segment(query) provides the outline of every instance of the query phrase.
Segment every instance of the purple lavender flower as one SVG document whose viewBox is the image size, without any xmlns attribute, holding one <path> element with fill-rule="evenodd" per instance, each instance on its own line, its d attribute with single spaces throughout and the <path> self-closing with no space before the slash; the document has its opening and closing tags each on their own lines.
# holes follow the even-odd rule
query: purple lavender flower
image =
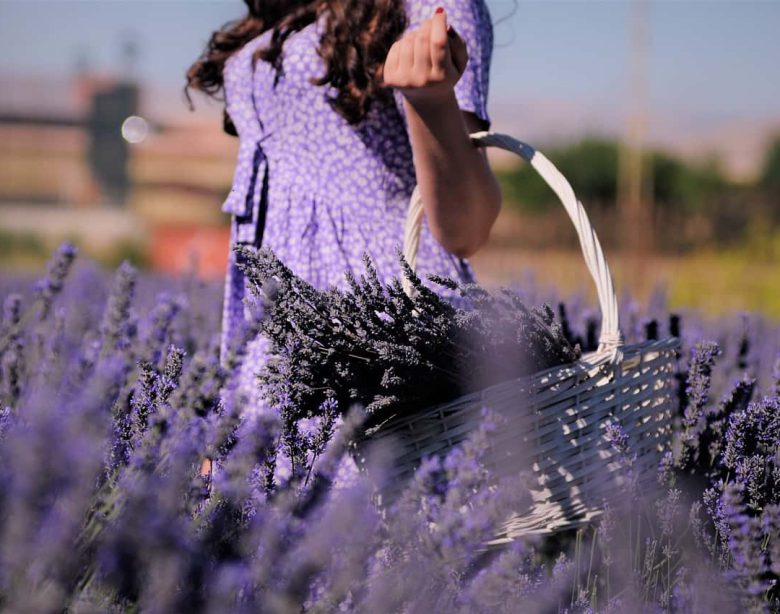
<svg viewBox="0 0 780 614">
<path fill-rule="evenodd" d="M 21 323 L 21 304 L 22 300 L 19 294 L 13 293 L 7 297 L 3 303 L 3 309 L 2 326 L 0 326 L 0 339 L 4 339 L 0 347 L 0 401 L 10 406 L 15 405 L 21 393 L 21 387 L 24 376 L 24 362 Z"/>
<path fill-rule="evenodd" d="M 682 493 L 679 489 L 669 489 L 665 499 L 656 503 L 656 509 L 662 536 L 669 538 L 674 534 L 674 523 L 680 511 L 680 497 Z"/>
<path fill-rule="evenodd" d="M 129 262 L 124 261 L 117 271 L 100 328 L 100 332 L 102 339 L 102 353 L 127 350 L 131 346 L 136 335 L 137 325 L 131 311 L 137 279 L 138 272 Z"/>
<path fill-rule="evenodd" d="M 768 396 L 773 397 L 780 397 L 780 351 L 776 357 L 773 365 L 771 378 L 771 383 L 770 387 L 768 391 Z"/>
<path fill-rule="evenodd" d="M 758 529 L 760 521 L 747 513 L 743 499 L 743 488 L 739 483 L 731 482 L 725 486 L 722 496 L 722 515 L 724 524 L 728 529 L 728 547 L 732 563 L 725 576 L 741 580 L 745 590 L 750 597 L 760 597 L 776 583 L 769 575 L 769 560 L 766 552 L 761 546 L 761 533 Z"/>
<path fill-rule="evenodd" d="M 762 510 L 766 504 L 780 503 L 780 468 L 777 464 L 777 448 L 780 441 L 780 399 L 765 397 L 759 402 L 750 403 L 746 409 L 732 415 L 725 436 L 725 446 L 723 454 L 723 463 L 725 467 L 744 488 L 749 508 L 753 510 Z"/>
<path fill-rule="evenodd" d="M 50 311 L 54 298 L 61 292 L 66 278 L 70 270 L 78 251 L 74 245 L 66 242 L 61 245 L 56 251 L 49 263 L 46 276 L 39 280 L 34 287 L 34 291 L 37 299 L 41 301 L 42 309 L 40 315 L 40 321 L 46 320 Z"/>
<path fill-rule="evenodd" d="M 702 480 L 704 494 L 687 509 L 682 500 L 682 480 L 653 515 L 625 496 L 626 510 L 610 503 L 593 540 L 572 555 L 565 535 L 519 540 L 484 550 L 484 542 L 496 536 L 506 515 L 531 504 L 521 476 L 499 479 L 489 461 L 496 450 L 490 437 L 505 428 L 504 417 L 482 409 L 482 429 L 446 456 L 430 456 L 392 502 L 381 495 L 391 483 L 391 451 L 383 445 L 358 451 L 351 444 L 366 415 L 359 406 L 353 414 L 327 395 L 316 416 L 296 415 L 298 440 L 285 445 L 297 455 L 298 479 L 274 479 L 282 426 L 275 419 L 242 419 L 242 401 L 232 375 L 242 359 L 243 336 L 220 362 L 216 347 L 218 315 L 221 287 L 185 302 L 159 293 L 162 287 L 151 275 L 137 276 L 126 268 L 119 273 L 101 323 L 100 307 L 109 289 L 99 274 L 41 286 L 38 293 L 51 303 L 45 319 L 24 318 L 23 299 L 6 292 L 3 337 L 12 329 L 16 344 L 2 346 L 0 417 L 0 588 L 7 611 L 402 611 L 503 612 L 540 612 L 635 612 L 698 608 L 729 612 L 776 607 L 780 559 L 778 481 L 780 460 L 777 394 L 751 403 L 755 382 L 747 377 L 730 384 L 712 366 L 713 352 L 693 351 L 686 430 L 698 450 L 685 470 Z M 619 462 L 632 471 L 637 461 L 625 431 L 615 422 L 604 430 Z M 570 336 L 585 338 L 584 306 L 573 301 L 566 306 Z M 363 457 L 360 472 L 341 483 L 338 474 L 350 454 Z M 216 460 L 209 491 L 197 470 L 204 452 Z M 685 548 L 685 518 L 693 537 L 712 564 L 697 558 Z M 645 527 L 631 524 L 639 516 L 652 523 L 653 538 L 644 539 Z M 658 316 L 635 305 L 636 324 Z M 731 586 L 739 587 L 744 603 L 733 605 Z M 711 579 L 718 563 L 728 572 L 715 583 Z M 630 534 L 637 550 L 626 552 L 623 534 Z M 682 471 L 670 455 L 668 471 Z M 404 375 L 387 372 L 387 382 Z M 11 380 L 19 391 L 9 395 Z"/>
<path fill-rule="evenodd" d="M 721 353 L 719 346 L 715 342 L 703 341 L 696 344 L 692 353 L 687 381 L 686 394 L 687 403 L 682 420 L 682 432 L 680 436 L 680 445 L 676 447 L 678 455 L 674 463 L 682 469 L 687 469 L 694 465 L 699 459 L 699 441 L 707 426 L 706 413 L 706 408 L 709 398 L 712 370 L 716 359 Z"/>
<path fill-rule="evenodd" d="M 631 450 L 629 443 L 629 436 L 618 421 L 613 421 L 608 423 L 605 429 L 605 439 L 609 442 L 611 447 L 615 451 L 620 468 L 618 475 L 619 479 L 624 482 L 627 491 L 632 500 L 636 500 L 639 495 L 639 475 L 635 469 L 635 465 L 637 460 L 637 454 Z"/>
<path fill-rule="evenodd" d="M 717 358 L 721 353 L 719 346 L 714 342 L 698 342 L 694 348 L 689 371 L 687 390 L 688 405 L 686 409 L 683 425 L 686 430 L 696 433 L 703 427 L 702 420 L 704 410 L 709 400 L 712 369 Z"/>
<path fill-rule="evenodd" d="M 162 358 L 162 348 L 165 348 L 171 338 L 173 325 L 177 316 L 186 303 L 183 297 L 174 297 L 168 292 L 163 292 L 158 295 L 155 305 L 149 315 L 144 345 L 141 356 L 153 365 L 157 366 Z"/>
</svg>

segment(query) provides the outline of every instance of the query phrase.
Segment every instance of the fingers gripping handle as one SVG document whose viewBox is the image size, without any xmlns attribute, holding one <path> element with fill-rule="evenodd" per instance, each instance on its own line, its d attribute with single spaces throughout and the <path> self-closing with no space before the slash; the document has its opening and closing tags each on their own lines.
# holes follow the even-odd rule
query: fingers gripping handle
<svg viewBox="0 0 780 614">
<path fill-rule="evenodd" d="M 590 222 L 582 203 L 577 199 L 569 182 L 547 158 L 527 144 L 505 134 L 482 131 L 469 135 L 476 146 L 494 146 L 514 153 L 530 163 L 560 199 L 576 230 L 586 265 L 595 283 L 602 317 L 602 322 L 599 343 L 599 352 L 610 352 L 612 360 L 619 360 L 622 354 L 620 350 L 623 342 L 619 327 L 618 305 L 611 274 L 598 238 Z M 417 255 L 424 209 L 418 185 L 412 193 L 405 223 L 404 240 L 404 256 L 412 269 L 416 270 Z M 414 290 L 405 277 L 402 281 L 404 290 L 410 297 Z"/>
</svg>

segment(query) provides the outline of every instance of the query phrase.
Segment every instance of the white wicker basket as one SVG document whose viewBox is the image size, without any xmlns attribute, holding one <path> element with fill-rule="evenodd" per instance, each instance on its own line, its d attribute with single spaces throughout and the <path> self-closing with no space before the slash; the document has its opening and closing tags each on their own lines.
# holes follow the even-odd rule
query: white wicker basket
<svg viewBox="0 0 780 614">
<path fill-rule="evenodd" d="M 499 384 L 443 404 L 408 415 L 394 416 L 369 431 L 367 438 L 372 441 L 392 437 L 399 447 L 392 483 L 397 490 L 427 454 L 445 454 L 449 448 L 463 441 L 479 420 L 482 405 L 514 417 L 495 441 L 495 448 L 513 454 L 515 461 L 504 466 L 495 454 L 490 462 L 495 471 L 515 470 L 519 458 L 527 462 L 537 479 L 530 508 L 514 512 L 490 545 L 499 544 L 530 533 L 548 533 L 583 525 L 600 513 L 605 498 L 616 494 L 621 482 L 614 450 L 605 435 L 605 426 L 610 420 L 619 422 L 629 436 L 632 453 L 638 454 L 635 468 L 641 482 L 653 480 L 660 456 L 670 443 L 676 356 L 679 340 L 674 337 L 624 346 L 618 323 L 617 299 L 603 251 L 581 203 L 577 200 L 571 186 L 549 160 L 528 145 L 504 134 L 480 132 L 469 135 L 476 146 L 496 146 L 515 153 L 530 163 L 557 194 L 575 226 L 587 267 L 596 284 L 602 319 L 598 349 L 572 363 Z M 418 188 L 414 190 L 409 206 L 404 241 L 404 254 L 411 267 L 415 268 L 423 210 Z M 415 291 L 404 278 L 404 290 L 409 294 Z"/>
</svg>

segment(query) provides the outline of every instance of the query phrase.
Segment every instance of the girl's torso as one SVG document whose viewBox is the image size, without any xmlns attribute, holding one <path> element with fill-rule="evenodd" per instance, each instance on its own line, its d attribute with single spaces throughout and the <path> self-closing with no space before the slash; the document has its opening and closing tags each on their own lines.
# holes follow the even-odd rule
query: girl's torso
<svg viewBox="0 0 780 614">
<path fill-rule="evenodd" d="M 325 64 L 317 52 L 323 20 L 290 35 L 285 42 L 281 75 L 266 61 L 258 60 L 252 69 L 252 53 L 269 42 L 270 30 L 254 38 L 227 60 L 224 71 L 226 108 L 240 136 L 240 150 L 232 191 L 222 209 L 234 215 L 234 240 L 270 247 L 293 271 L 317 287 L 345 286 L 344 271 L 351 268 L 357 276 L 362 272 L 362 253 L 367 251 L 376 264 L 381 280 L 401 275 L 395 248 L 401 247 L 405 215 L 416 178 L 405 120 L 399 110 L 400 95 L 396 92 L 395 104 L 374 104 L 364 120 L 353 127 L 327 101 L 336 88 L 311 85 L 310 79 L 324 74 Z M 474 279 L 470 263 L 447 252 L 435 241 L 424 221 L 418 253 L 418 274 L 433 272 L 465 280 Z"/>
</svg>

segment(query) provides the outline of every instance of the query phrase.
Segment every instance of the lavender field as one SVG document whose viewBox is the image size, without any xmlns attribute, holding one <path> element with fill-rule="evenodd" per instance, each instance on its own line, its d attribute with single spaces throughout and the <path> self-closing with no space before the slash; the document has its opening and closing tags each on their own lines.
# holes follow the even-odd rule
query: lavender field
<svg viewBox="0 0 780 614">
<path fill-rule="evenodd" d="M 0 281 L 3 308 L 0 347 L 0 607 L 7 612 L 743 612 L 780 612 L 780 327 L 757 314 L 739 313 L 706 321 L 696 313 L 671 313 L 660 291 L 645 305 L 621 296 L 621 327 L 627 343 L 672 335 L 680 337 L 674 442 L 657 469 L 658 497 L 637 485 L 631 438 L 616 424 L 608 432 L 626 478 L 620 494 L 590 526 L 545 537 L 530 537 L 499 548 L 484 548 L 508 513 L 528 496 L 523 478 L 493 480 L 485 460 L 491 434 L 501 427 L 501 418 L 486 407 L 481 428 L 446 456 L 427 459 L 397 498 L 385 504 L 377 495 L 387 474 L 388 449 L 369 448 L 362 473 L 346 482 L 337 474 L 369 412 L 334 395 L 304 414 L 299 401 L 309 399 L 292 384 L 275 388 L 275 402 L 285 404 L 284 425 L 262 417 L 243 420 L 246 402 L 234 378 L 248 340 L 263 326 L 253 322 L 220 362 L 219 333 L 222 287 L 189 277 L 173 280 L 140 273 L 127 263 L 110 273 L 79 257 L 72 245 L 62 245 L 38 280 L 6 278 Z M 512 288 L 528 306 L 550 305 L 537 313 L 564 348 L 594 349 L 599 313 L 581 296 L 560 296 L 520 283 Z M 279 364 L 316 373 L 293 345 Z M 218 461 L 212 481 L 198 473 L 204 454 Z M 277 457 L 292 461 L 292 472 L 277 472 Z M 388 365 L 406 364 L 386 347 Z M 383 376 L 403 391 L 404 377 L 388 378 Z"/>
</svg>

